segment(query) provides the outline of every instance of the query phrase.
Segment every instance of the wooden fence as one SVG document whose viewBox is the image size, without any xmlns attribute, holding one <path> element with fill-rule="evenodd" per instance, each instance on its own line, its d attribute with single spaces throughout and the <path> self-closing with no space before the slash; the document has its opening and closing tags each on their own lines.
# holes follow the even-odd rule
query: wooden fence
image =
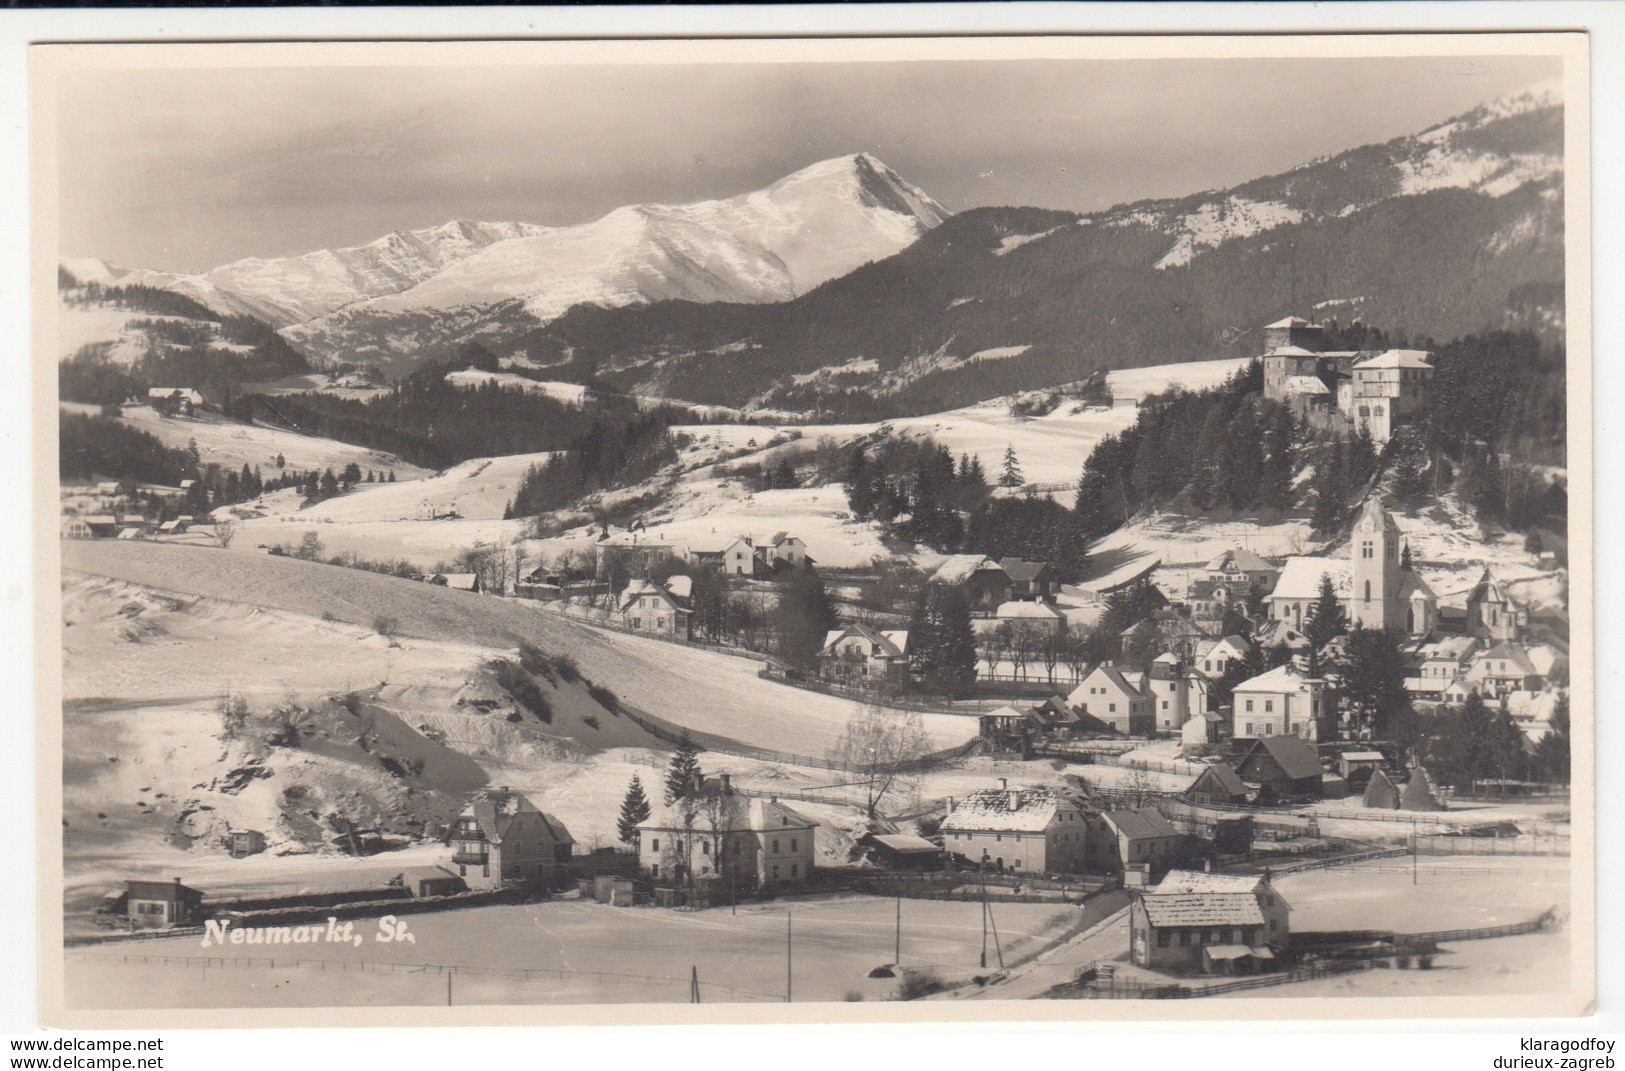
<svg viewBox="0 0 1625 1071">
<path fill-rule="evenodd" d="M 1433 835 L 1416 836 L 1416 849 L 1419 854 L 1438 855 L 1543 855 L 1566 856 L 1571 854 L 1570 838 L 1566 837 L 1521 834 L 1508 837 L 1480 837 Z"/>
</svg>

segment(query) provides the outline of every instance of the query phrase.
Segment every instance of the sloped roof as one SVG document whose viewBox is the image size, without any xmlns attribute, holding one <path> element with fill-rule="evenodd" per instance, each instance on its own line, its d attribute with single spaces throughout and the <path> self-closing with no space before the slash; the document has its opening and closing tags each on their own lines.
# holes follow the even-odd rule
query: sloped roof
<svg viewBox="0 0 1625 1071">
<path fill-rule="evenodd" d="M 1427 351 L 1399 349 L 1391 349 L 1356 364 L 1354 369 L 1429 369 L 1433 367 L 1428 359 L 1430 355 Z"/>
<path fill-rule="evenodd" d="M 965 554 L 949 555 L 943 560 L 929 578 L 932 583 L 959 584 L 966 582 L 975 573 L 984 569 L 1003 571 L 1000 564 L 983 555 Z"/>
<path fill-rule="evenodd" d="M 1250 892 L 1208 893 L 1158 893 L 1143 896 L 1141 901 L 1151 925 L 1157 927 L 1184 926 L 1263 925 L 1266 921 L 1256 896 Z"/>
<path fill-rule="evenodd" d="M 1268 884 L 1264 874 L 1224 874 L 1184 869 L 1170 869 L 1150 895 L 1213 893 L 1240 893 L 1253 894 L 1261 885 Z"/>
<path fill-rule="evenodd" d="M 877 630 L 861 623 L 857 623 L 841 629 L 827 631 L 822 650 L 828 651 L 848 636 L 863 638 L 872 645 L 875 656 L 896 658 L 906 655 L 909 634 L 907 630 Z"/>
<path fill-rule="evenodd" d="M 1291 394 L 1308 396 L 1317 395 L 1328 395 L 1332 393 L 1321 379 L 1315 376 L 1299 375 L 1287 377 L 1284 383 L 1286 391 Z"/>
<path fill-rule="evenodd" d="M 995 618 L 1001 620 L 1038 620 L 1051 622 L 1065 620 L 1065 613 L 1051 604 L 1035 601 L 1011 601 L 1000 604 L 995 613 Z"/>
<path fill-rule="evenodd" d="M 1336 594 L 1346 598 L 1350 593 L 1352 585 L 1352 569 L 1349 560 L 1317 556 L 1293 556 L 1285 560 L 1270 598 L 1313 599 L 1319 597 L 1321 576 L 1330 576 Z"/>
<path fill-rule="evenodd" d="M 1474 652 L 1477 645 L 1476 638 L 1469 636 L 1449 636 L 1423 645 L 1417 652 L 1425 661 L 1447 661 L 1459 664 Z"/>
<path fill-rule="evenodd" d="M 463 590 L 471 590 L 477 582 L 477 573 L 445 573 L 439 575 L 443 576 L 448 588 Z"/>
<path fill-rule="evenodd" d="M 1309 327 L 1318 329 L 1322 326 L 1292 315 L 1290 315 L 1280 320 L 1266 325 L 1266 329 L 1275 328 Z"/>
<path fill-rule="evenodd" d="M 1105 811 L 1101 815 L 1120 835 L 1132 840 L 1180 836 L 1177 829 L 1155 809 L 1145 808 Z"/>
<path fill-rule="evenodd" d="M 1251 750 L 1263 749 L 1275 760 L 1288 778 L 1294 780 L 1311 777 L 1319 778 L 1323 772 L 1315 748 L 1300 737 L 1293 735 L 1259 737 Z"/>
<path fill-rule="evenodd" d="M 1399 529 L 1391 513 L 1387 510 L 1378 496 L 1372 495 L 1366 499 L 1355 526 L 1355 531 L 1368 531 L 1374 529 L 1381 529 L 1392 535 L 1400 535 Z"/>
<path fill-rule="evenodd" d="M 980 716 L 984 718 L 1025 719 L 1027 714 L 1013 706 L 1005 705 L 990 711 L 983 712 Z"/>
<path fill-rule="evenodd" d="M 1305 691 L 1309 678 L 1289 662 L 1235 685 L 1233 692 L 1268 692 L 1272 693 Z"/>
<path fill-rule="evenodd" d="M 1248 791 L 1247 787 L 1233 768 L 1227 763 L 1217 763 L 1207 768 L 1192 784 L 1192 788 L 1205 780 L 1212 780 L 1220 790 L 1231 796 L 1244 796 Z"/>
<path fill-rule="evenodd" d="M 1508 641 L 1503 641 L 1479 655 L 1473 660 L 1475 664 L 1497 661 L 1507 661 L 1513 663 L 1513 670 L 1525 675 L 1536 675 L 1537 672 L 1527 653 L 1522 646 Z M 1485 673 L 1492 672 L 1486 666 Z"/>
<path fill-rule="evenodd" d="M 871 839 L 895 851 L 913 853 L 934 853 L 941 852 L 942 848 L 930 841 L 918 836 L 909 834 L 874 834 Z"/>
<path fill-rule="evenodd" d="M 678 832 L 691 831 L 697 834 L 709 834 L 713 832 L 769 832 L 777 830 L 814 829 L 817 824 L 775 800 L 750 797 L 734 793 L 728 793 L 692 803 L 689 820 L 685 822 L 682 804 L 669 805 L 654 803 L 650 817 L 638 823 L 638 828 Z M 716 806 L 717 829 L 711 829 L 712 803 L 721 800 Z"/>
<path fill-rule="evenodd" d="M 1109 685 L 1130 698 L 1144 698 L 1144 693 L 1141 688 L 1131 683 L 1117 666 L 1107 664 L 1100 664 L 1068 695 L 1068 703 L 1086 703 L 1090 696 L 1085 687 L 1099 674 Z"/>
<path fill-rule="evenodd" d="M 1317 357 L 1318 353 L 1296 345 L 1278 346 L 1264 353 L 1262 357 Z"/>
<path fill-rule="evenodd" d="M 1000 559 L 997 563 L 1012 580 L 1020 582 L 1029 582 L 1038 578 L 1042 571 L 1049 568 L 1049 562 L 1031 562 L 1013 558 Z"/>
<path fill-rule="evenodd" d="M 1236 548 L 1224 552 L 1209 561 L 1205 567 L 1208 572 L 1226 571 L 1227 567 L 1244 572 L 1275 571 L 1278 567 L 1266 559 L 1246 548 Z"/>
<path fill-rule="evenodd" d="M 476 794 L 465 807 L 460 817 L 472 817 L 486 840 L 499 846 L 518 815 L 532 813 L 539 815 L 555 843 L 575 843 L 565 826 L 557 817 L 538 810 L 523 794 L 503 789 L 486 789 Z"/>
<path fill-rule="evenodd" d="M 399 876 L 403 884 L 408 886 L 424 881 L 437 881 L 449 879 L 462 880 L 444 866 L 429 866 L 409 867 L 404 869 Z"/>
<path fill-rule="evenodd" d="M 952 812 L 944 819 L 941 828 L 945 830 L 1019 832 L 1042 832 L 1062 807 L 1068 805 L 1064 799 L 1052 790 L 1038 788 L 980 789 L 957 802 Z"/>
<path fill-rule="evenodd" d="M 692 592 L 693 577 L 686 575 L 680 574 L 669 577 L 665 583 L 665 589 L 678 599 L 688 599 Z"/>
</svg>

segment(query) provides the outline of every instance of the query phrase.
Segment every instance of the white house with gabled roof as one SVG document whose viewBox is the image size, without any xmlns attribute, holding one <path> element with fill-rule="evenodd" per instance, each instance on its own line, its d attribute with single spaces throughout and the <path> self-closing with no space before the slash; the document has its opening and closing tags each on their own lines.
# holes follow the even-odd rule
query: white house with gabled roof
<svg viewBox="0 0 1625 1071">
<path fill-rule="evenodd" d="M 1148 735 L 1156 729 L 1151 696 L 1138 684 L 1131 681 L 1120 668 L 1109 663 L 1103 663 L 1095 668 L 1068 694 L 1067 701 L 1070 706 L 1107 724 L 1115 731 L 1127 735 Z"/>
<path fill-rule="evenodd" d="M 1293 735 L 1312 741 L 1330 738 L 1333 729 L 1334 713 L 1326 696 L 1324 680 L 1307 676 L 1291 664 L 1286 664 L 1236 685 L 1233 691 L 1232 735 L 1237 739 Z"/>
<path fill-rule="evenodd" d="M 945 849 L 975 865 L 984 864 L 993 871 L 1036 874 L 1077 872 L 1082 869 L 1088 845 L 1088 831 L 1083 810 L 1065 795 L 1047 788 L 1002 788 L 981 789 L 952 804 L 940 828 Z"/>
</svg>

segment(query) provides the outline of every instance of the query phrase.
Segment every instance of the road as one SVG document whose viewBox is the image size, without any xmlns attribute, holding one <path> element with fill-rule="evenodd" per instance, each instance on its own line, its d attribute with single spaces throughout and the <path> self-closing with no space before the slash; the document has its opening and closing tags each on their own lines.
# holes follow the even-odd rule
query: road
<svg viewBox="0 0 1625 1071">
<path fill-rule="evenodd" d="M 1038 998 L 1054 986 L 1072 981 L 1080 969 L 1123 954 L 1128 948 L 1129 933 L 1128 914 L 1129 894 L 1119 890 L 1100 895 L 1089 902 L 1084 909 L 1089 919 L 1088 925 L 1081 935 L 1055 948 L 1011 972 L 1003 982 L 984 988 L 967 988 L 944 995 L 951 999 L 1018 1000 Z"/>
</svg>

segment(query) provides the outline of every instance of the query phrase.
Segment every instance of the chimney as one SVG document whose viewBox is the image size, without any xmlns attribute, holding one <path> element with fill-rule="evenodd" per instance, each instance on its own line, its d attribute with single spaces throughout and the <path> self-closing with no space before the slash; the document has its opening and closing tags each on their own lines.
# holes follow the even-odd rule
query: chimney
<svg viewBox="0 0 1625 1071">
<path fill-rule="evenodd" d="M 1016 789 L 1007 791 L 1007 800 L 1009 808 L 1013 811 L 1020 809 L 1022 798 L 1022 793 L 1020 789 Z"/>
<path fill-rule="evenodd" d="M 730 775 L 722 772 L 719 776 L 721 795 L 730 795 L 732 792 Z"/>
<path fill-rule="evenodd" d="M 946 813 L 950 814 L 954 811 L 955 802 L 953 797 L 946 797 Z"/>
<path fill-rule="evenodd" d="M 1007 790 L 1008 788 L 1007 778 L 1002 777 L 998 780 L 1000 780 L 1001 786 L 1001 790 Z"/>
<path fill-rule="evenodd" d="M 182 879 L 178 876 L 173 878 L 174 885 L 179 888 L 182 884 Z"/>
</svg>

